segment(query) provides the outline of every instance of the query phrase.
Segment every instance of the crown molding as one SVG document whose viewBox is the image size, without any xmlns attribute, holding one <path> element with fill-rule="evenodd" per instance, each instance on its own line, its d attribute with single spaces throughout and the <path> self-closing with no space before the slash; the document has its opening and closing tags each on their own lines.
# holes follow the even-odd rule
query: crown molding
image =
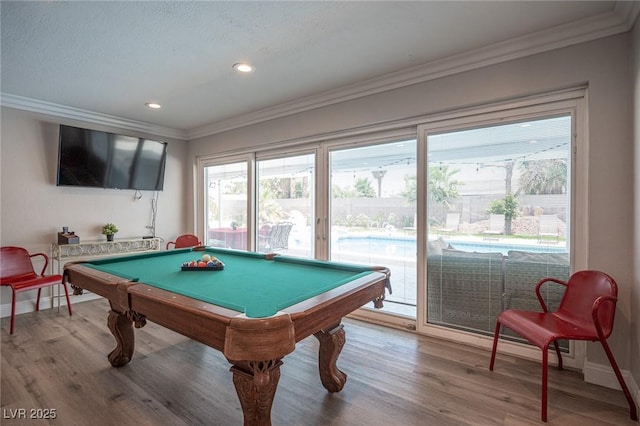
<svg viewBox="0 0 640 426">
<path fill-rule="evenodd" d="M 618 1 L 613 11 L 491 45 L 443 59 L 434 61 L 327 91 L 319 94 L 240 115 L 186 131 L 123 118 L 6 93 L 0 93 L 0 105 L 6 107 L 39 113 L 59 118 L 76 120 L 184 140 L 196 139 L 298 113 L 436 79 L 447 76 L 573 45 L 630 31 L 633 27 L 640 13 L 640 2 L 632 1 Z"/>
<path fill-rule="evenodd" d="M 614 11 L 614 13 L 618 14 L 620 18 L 628 28 L 628 30 L 632 30 L 637 19 L 640 14 L 640 2 L 636 1 L 617 1 Z"/>
<path fill-rule="evenodd" d="M 330 90 L 316 95 L 233 117 L 187 131 L 187 138 L 191 140 L 282 117 L 403 87 L 475 69 L 606 37 L 626 32 L 632 28 L 640 10 L 640 2 L 619 2 L 614 11 L 530 34 L 467 52 L 370 79 L 354 84 Z"/>
<path fill-rule="evenodd" d="M 53 103 L 20 96 L 10 94 L 2 92 L 0 95 L 0 105 L 4 107 L 12 108 L 37 113 L 44 114 L 58 118 L 63 119 L 77 120 L 89 123 L 119 128 L 132 131 L 147 133 L 159 136 L 183 140 L 187 140 L 187 135 L 185 131 L 128 119 Z"/>
</svg>

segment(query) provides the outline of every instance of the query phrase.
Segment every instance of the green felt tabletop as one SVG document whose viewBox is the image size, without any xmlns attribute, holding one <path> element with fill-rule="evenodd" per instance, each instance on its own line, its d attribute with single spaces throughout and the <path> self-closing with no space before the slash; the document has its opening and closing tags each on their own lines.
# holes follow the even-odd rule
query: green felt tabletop
<svg viewBox="0 0 640 426">
<path fill-rule="evenodd" d="M 266 260 L 264 254 L 231 250 L 208 248 L 204 251 L 192 251 L 192 249 L 182 249 L 131 256 L 96 260 L 84 263 L 85 266 L 114 275 L 245 313 L 249 317 L 259 318 L 274 315 L 277 311 L 337 287 L 372 272 L 369 267 L 280 256 L 276 256 L 275 260 Z M 182 271 L 181 267 L 184 262 L 200 259 L 204 253 L 214 256 L 224 263 L 224 269 L 220 271 Z"/>
</svg>

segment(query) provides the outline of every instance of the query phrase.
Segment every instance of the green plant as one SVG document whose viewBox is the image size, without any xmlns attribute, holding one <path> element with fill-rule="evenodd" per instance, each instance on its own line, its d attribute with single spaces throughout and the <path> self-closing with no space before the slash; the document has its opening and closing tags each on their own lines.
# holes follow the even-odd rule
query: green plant
<svg viewBox="0 0 640 426">
<path fill-rule="evenodd" d="M 112 223 L 106 223 L 102 228 L 101 233 L 105 235 L 112 235 L 118 232 L 118 229 L 116 225 Z"/>
<path fill-rule="evenodd" d="M 505 218 L 505 233 L 510 236 L 511 232 L 511 228 L 512 220 L 517 217 L 518 209 L 518 202 L 516 198 L 513 194 L 509 193 L 502 199 L 493 200 L 490 204 L 488 211 L 488 213 L 499 214 L 504 214 Z"/>
<path fill-rule="evenodd" d="M 367 178 L 360 178 L 355 180 L 355 188 L 357 193 L 357 197 L 370 198 L 376 198 L 376 193 L 372 185 L 371 181 Z"/>
<path fill-rule="evenodd" d="M 441 165 L 437 166 L 430 166 L 428 169 L 428 184 L 427 193 L 429 198 L 429 202 L 442 203 L 450 210 L 454 210 L 448 200 L 459 197 L 459 187 L 465 184 L 463 181 L 455 179 L 455 175 L 461 170 L 457 169 L 452 169 L 447 165 Z M 417 175 L 408 175 L 404 177 L 405 183 L 405 191 L 401 192 L 402 196 L 407 198 L 408 202 L 413 205 L 417 202 Z"/>
<path fill-rule="evenodd" d="M 491 201 L 488 213 L 499 214 L 504 214 L 506 220 L 513 219 L 517 216 L 517 211 L 518 203 L 516 197 L 511 194 L 507 194 L 503 199 L 499 199 Z"/>
</svg>

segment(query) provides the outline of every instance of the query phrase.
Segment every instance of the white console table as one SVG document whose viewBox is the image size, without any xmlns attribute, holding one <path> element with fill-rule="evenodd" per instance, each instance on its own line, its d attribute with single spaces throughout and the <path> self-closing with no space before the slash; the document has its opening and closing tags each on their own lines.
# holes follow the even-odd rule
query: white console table
<svg viewBox="0 0 640 426">
<path fill-rule="evenodd" d="M 161 239 L 154 236 L 154 238 L 122 239 L 117 239 L 113 241 L 95 241 L 83 242 L 75 244 L 61 244 L 53 243 L 51 252 L 52 268 L 54 261 L 57 263 L 57 273 L 60 273 L 62 264 L 68 261 L 75 260 L 81 261 L 90 259 L 115 255 L 159 250 L 161 246 Z"/>
<path fill-rule="evenodd" d="M 82 261 L 118 255 L 132 254 L 160 250 L 162 239 L 157 237 L 152 238 L 116 239 L 113 241 L 91 241 L 74 244 L 63 244 L 53 243 L 51 249 L 50 266 L 52 274 L 60 274 L 65 263 L 71 261 Z M 54 299 L 58 298 L 58 309 L 60 304 L 60 289 L 58 285 L 58 294 L 52 296 L 52 307 L 54 307 Z"/>
</svg>

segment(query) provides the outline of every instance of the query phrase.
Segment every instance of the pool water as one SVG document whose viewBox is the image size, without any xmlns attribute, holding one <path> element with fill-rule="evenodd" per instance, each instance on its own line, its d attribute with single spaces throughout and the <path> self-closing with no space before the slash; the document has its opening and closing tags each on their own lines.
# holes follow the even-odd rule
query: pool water
<svg viewBox="0 0 640 426">
<path fill-rule="evenodd" d="M 367 236 L 365 237 L 340 237 L 332 246 L 332 250 L 340 252 L 347 252 L 366 253 L 374 252 L 386 255 L 391 255 L 401 257 L 416 257 L 416 239 L 373 236 Z M 531 245 L 484 241 L 449 241 L 445 240 L 453 249 L 471 252 L 499 252 L 506 256 L 509 250 L 516 250 L 539 253 L 563 253 L 568 252 L 566 246 Z"/>
</svg>

